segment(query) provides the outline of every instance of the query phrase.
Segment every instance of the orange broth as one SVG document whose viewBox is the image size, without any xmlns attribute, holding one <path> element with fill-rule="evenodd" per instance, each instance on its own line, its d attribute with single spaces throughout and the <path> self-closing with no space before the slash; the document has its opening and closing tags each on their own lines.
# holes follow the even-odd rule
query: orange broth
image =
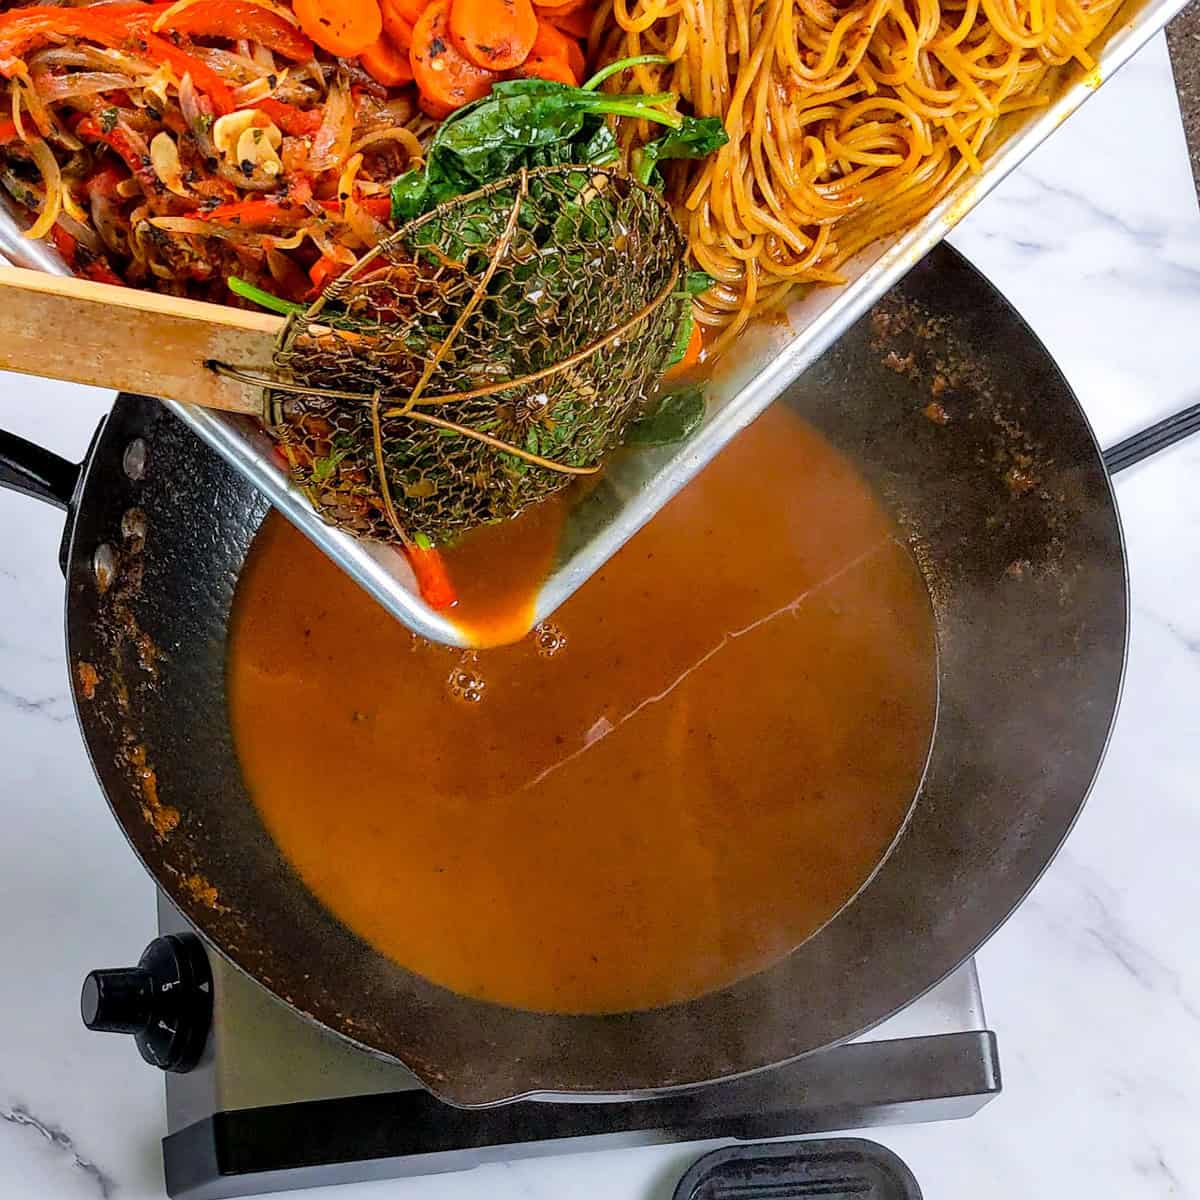
<svg viewBox="0 0 1200 1200">
<path fill-rule="evenodd" d="M 922 776 L 933 725 L 936 693 L 935 635 L 928 595 L 900 535 L 854 468 L 788 410 L 777 405 L 763 416 L 541 628 L 515 645 L 470 653 L 433 645 L 409 633 L 280 518 L 268 517 L 242 573 L 232 625 L 228 688 L 236 746 L 249 791 L 280 850 L 317 897 L 347 926 L 401 965 L 458 992 L 523 1009 L 606 1013 L 663 1005 L 725 986 L 776 961 L 828 921 L 868 879 L 900 831 Z M 531 598 L 515 581 L 514 560 L 549 567 L 559 523 L 550 509 L 450 552 L 449 568 L 465 593 L 502 579 L 512 609 L 528 615 Z"/>
</svg>

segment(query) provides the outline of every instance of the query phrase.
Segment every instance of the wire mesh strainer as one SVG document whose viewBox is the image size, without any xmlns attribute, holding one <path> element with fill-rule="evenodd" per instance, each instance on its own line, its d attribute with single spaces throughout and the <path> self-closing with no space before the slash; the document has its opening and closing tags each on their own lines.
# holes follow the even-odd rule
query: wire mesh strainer
<svg viewBox="0 0 1200 1200">
<path fill-rule="evenodd" d="M 438 543 L 480 524 L 506 518 L 563 486 L 574 475 L 594 472 L 650 400 L 669 358 L 686 300 L 679 283 L 686 242 L 661 196 L 618 171 L 587 167 L 548 167 L 524 172 L 447 203 L 390 235 L 331 285 L 307 313 L 289 318 L 278 341 L 264 413 L 297 481 L 325 519 L 359 536 L 401 542 L 421 534 Z"/>
</svg>

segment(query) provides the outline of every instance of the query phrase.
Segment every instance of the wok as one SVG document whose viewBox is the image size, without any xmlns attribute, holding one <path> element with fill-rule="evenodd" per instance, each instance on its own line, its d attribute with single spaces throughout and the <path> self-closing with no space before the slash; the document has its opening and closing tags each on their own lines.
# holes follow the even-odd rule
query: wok
<svg viewBox="0 0 1200 1200">
<path fill-rule="evenodd" d="M 372 1052 L 404 1062 L 439 1098 L 467 1106 L 539 1094 L 627 1095 L 693 1085 L 777 1064 L 857 1035 L 912 1001 L 976 951 L 1030 890 L 1071 828 L 1099 765 L 1118 703 L 1126 644 L 1127 588 L 1121 532 L 1107 471 L 1085 417 L 1048 355 L 1006 302 L 957 253 L 942 247 L 925 260 L 778 402 L 792 404 L 865 473 L 902 526 L 926 577 L 936 614 L 940 683 L 936 729 L 926 775 L 904 832 L 875 876 L 829 924 L 775 966 L 712 995 L 658 1010 L 597 1017 L 550 1015 L 515 1010 L 455 995 L 386 960 L 324 910 L 280 856 L 246 794 L 231 741 L 224 687 L 227 622 L 239 570 L 268 505 L 256 492 L 155 401 L 120 395 L 80 469 L 6 434 L 0 480 L 65 507 L 66 641 L 79 724 L 113 813 L 156 883 L 215 948 L 292 1008 Z"/>
</svg>

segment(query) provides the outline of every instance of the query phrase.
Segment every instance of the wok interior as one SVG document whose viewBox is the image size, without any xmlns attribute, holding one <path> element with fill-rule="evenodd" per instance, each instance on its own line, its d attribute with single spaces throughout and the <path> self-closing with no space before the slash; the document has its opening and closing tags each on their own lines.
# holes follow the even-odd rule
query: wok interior
<svg viewBox="0 0 1200 1200">
<path fill-rule="evenodd" d="M 401 1059 L 444 1098 L 473 1105 L 543 1091 L 617 1094 L 696 1083 L 780 1062 L 858 1033 L 915 998 L 975 950 L 1032 885 L 1071 825 L 1102 754 L 1120 688 L 1126 613 L 1123 555 L 1111 493 L 1090 432 L 1069 390 L 1034 341 L 1013 339 L 1013 313 L 953 251 L 936 252 L 788 392 L 785 399 L 867 475 L 909 536 L 933 598 L 939 635 L 940 700 L 936 734 L 925 782 L 904 834 L 871 882 L 838 917 L 778 965 L 727 989 L 671 1008 L 601 1017 L 532 1014 L 466 999 L 406 972 L 343 928 L 312 897 L 278 854 L 245 791 L 230 738 L 224 688 L 226 626 L 238 572 L 266 508 L 258 496 L 156 404 L 126 397 L 118 403 L 93 460 L 74 537 L 69 572 L 71 658 L 97 666 L 102 684 L 79 708 L 93 761 L 133 846 L 167 893 L 220 950 L 294 1007 L 369 1048 Z M 101 595 L 94 584 L 93 555 L 101 543 L 117 551 L 116 581 Z M 148 445 L 146 476 L 131 481 L 121 469 L 125 448 L 139 435 Z M 179 813 L 178 825 L 160 837 L 163 808 Z M 311 786 L 336 787 L 336 762 Z M 144 547 L 129 512 L 145 514 Z M 152 772 L 159 808 L 149 803 L 146 772 Z"/>
</svg>

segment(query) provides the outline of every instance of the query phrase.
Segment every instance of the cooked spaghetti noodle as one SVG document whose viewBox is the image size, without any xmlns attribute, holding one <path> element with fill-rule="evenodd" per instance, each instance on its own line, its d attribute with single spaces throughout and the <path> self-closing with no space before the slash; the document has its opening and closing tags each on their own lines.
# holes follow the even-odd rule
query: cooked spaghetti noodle
<svg viewBox="0 0 1200 1200">
<path fill-rule="evenodd" d="M 779 303 L 796 284 L 838 282 L 840 267 L 864 247 L 911 225 L 938 203 L 967 171 L 978 170 L 987 139 L 1004 114 L 1049 103 L 1053 69 L 1072 61 L 1091 68 L 1087 47 L 1118 9 L 1121 0 L 851 0 L 840 5 L 823 0 L 605 0 L 593 26 L 593 45 L 603 62 L 639 54 L 666 54 L 671 63 L 642 65 L 610 81 L 609 87 L 678 92 L 698 115 L 722 117 L 730 143 L 706 160 L 669 164 L 668 185 L 697 264 L 716 279 L 697 312 L 722 349 L 753 314 Z"/>
</svg>

